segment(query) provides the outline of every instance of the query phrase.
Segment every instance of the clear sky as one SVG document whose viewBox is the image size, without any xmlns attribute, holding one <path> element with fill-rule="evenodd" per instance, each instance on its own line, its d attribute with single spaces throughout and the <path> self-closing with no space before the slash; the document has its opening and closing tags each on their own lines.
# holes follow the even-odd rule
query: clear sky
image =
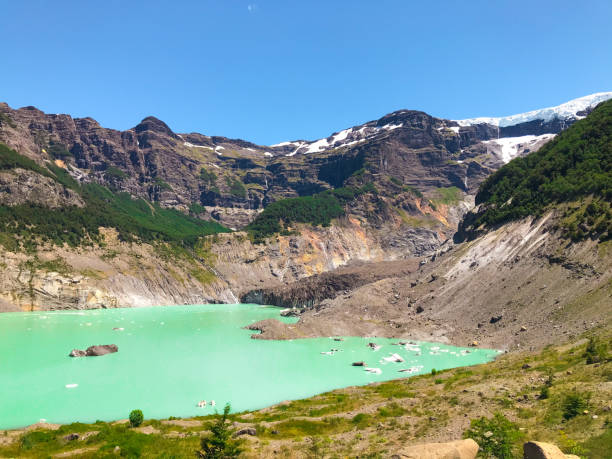
<svg viewBox="0 0 612 459">
<path fill-rule="evenodd" d="M 176 132 L 193 132 L 242 138 L 264 145 L 286 140 L 319 138 L 401 108 L 422 110 L 436 116 L 455 119 L 479 116 L 502 116 L 552 105 L 595 92 L 612 91 L 612 0 L 419 0 L 198 0 L 148 1 L 124 0 L 0 0 L 1 39 L 0 99 L 15 108 L 32 104 L 49 113 L 68 113 L 76 117 L 92 116 L 107 128 L 128 129 L 150 114 L 162 119 Z"/>
</svg>

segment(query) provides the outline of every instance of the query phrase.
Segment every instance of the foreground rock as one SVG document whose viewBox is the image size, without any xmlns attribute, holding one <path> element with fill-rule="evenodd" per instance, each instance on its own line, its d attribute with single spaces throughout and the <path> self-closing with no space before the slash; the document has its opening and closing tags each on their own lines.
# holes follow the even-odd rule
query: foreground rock
<svg viewBox="0 0 612 459">
<path fill-rule="evenodd" d="M 256 436 L 257 433 L 255 428 L 250 427 L 246 427 L 239 430 L 234 434 L 234 437 L 242 436 L 243 435 Z"/>
<path fill-rule="evenodd" d="M 532 441 L 526 443 L 523 445 L 524 455 L 524 459 L 571 459 L 578 458 L 578 456 L 572 455 L 565 455 L 558 447 L 553 444 L 541 442 Z"/>
<path fill-rule="evenodd" d="M 91 346 L 84 351 L 77 349 L 73 349 L 69 355 L 73 357 L 99 356 L 118 352 L 118 346 L 114 344 L 107 345 L 97 345 Z"/>
<path fill-rule="evenodd" d="M 474 459 L 478 453 L 479 447 L 477 443 L 471 439 L 459 440 L 446 443 L 430 443 L 405 447 L 391 456 L 394 458 L 411 459 Z"/>
</svg>

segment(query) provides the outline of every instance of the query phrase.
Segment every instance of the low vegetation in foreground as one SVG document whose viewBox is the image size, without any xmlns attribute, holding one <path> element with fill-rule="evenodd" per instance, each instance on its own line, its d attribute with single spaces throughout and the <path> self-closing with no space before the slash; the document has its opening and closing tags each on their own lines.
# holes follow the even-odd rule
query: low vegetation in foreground
<svg viewBox="0 0 612 459">
<path fill-rule="evenodd" d="M 607 458 L 612 450 L 612 363 L 609 352 L 610 336 L 608 332 L 589 341 L 586 337 L 573 344 L 547 348 L 537 353 L 524 352 L 503 355 L 495 362 L 474 367 L 453 369 L 412 378 L 338 390 L 308 399 L 284 403 L 259 411 L 182 419 L 146 420 L 140 425 L 127 420 L 110 423 L 100 421 L 92 424 L 78 423 L 60 426 L 55 430 L 45 428 L 0 432 L 0 457 L 43 457 L 73 453 L 74 457 L 214 457 L 206 454 L 217 451 L 233 452 L 245 457 L 342 457 L 359 455 L 363 457 L 387 457 L 408 444 L 443 441 L 472 437 L 479 443 L 484 457 L 521 457 L 520 450 L 523 441 L 534 440 L 554 443 L 564 451 L 585 458 Z M 240 429 L 246 434 L 235 437 Z"/>
</svg>

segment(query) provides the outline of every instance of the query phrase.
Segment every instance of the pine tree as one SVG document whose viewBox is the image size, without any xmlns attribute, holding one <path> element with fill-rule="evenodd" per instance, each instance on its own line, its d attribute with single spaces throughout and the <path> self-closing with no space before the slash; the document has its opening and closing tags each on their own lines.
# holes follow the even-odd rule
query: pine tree
<svg viewBox="0 0 612 459">
<path fill-rule="evenodd" d="M 229 403 L 224 406 L 223 414 L 211 428 L 208 436 L 202 438 L 201 443 L 202 451 L 198 451 L 197 456 L 201 458 L 212 458 L 217 459 L 238 457 L 242 451 L 241 445 L 242 441 L 237 439 L 232 438 L 234 431 L 230 427 L 227 419 L 230 411 L 230 405 Z"/>
</svg>

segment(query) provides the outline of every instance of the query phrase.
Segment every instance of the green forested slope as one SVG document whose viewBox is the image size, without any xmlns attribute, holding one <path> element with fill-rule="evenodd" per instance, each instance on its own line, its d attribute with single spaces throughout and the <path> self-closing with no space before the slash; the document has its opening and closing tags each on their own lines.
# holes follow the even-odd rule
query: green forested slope
<svg viewBox="0 0 612 459">
<path fill-rule="evenodd" d="M 79 184 L 64 170 L 50 163 L 44 167 L 10 149 L 0 143 L 0 170 L 8 170 L 18 168 L 30 170 L 48 177 L 79 193 L 86 203 L 84 207 L 70 206 L 54 209 L 32 203 L 12 206 L 0 206 L 0 242 L 9 248 L 28 247 L 34 245 L 40 240 L 59 244 L 66 243 L 73 246 L 95 242 L 99 240 L 99 227 L 116 228 L 121 240 L 150 242 L 158 240 L 192 246 L 199 237 L 229 230 L 215 222 L 203 221 L 186 215 L 176 210 L 163 208 L 142 199 L 133 199 L 126 193 L 116 193 L 98 184 Z"/>
<path fill-rule="evenodd" d="M 554 204 L 567 203 L 563 225 L 569 236 L 575 239 L 591 236 L 606 239 L 612 237 L 612 213 L 609 205 L 612 195 L 612 100 L 599 105 L 586 119 L 577 122 L 538 151 L 522 158 L 514 159 L 491 176 L 483 183 L 476 197 L 476 204 L 483 204 L 482 209 L 477 215 L 466 219 L 462 226 L 494 225 L 532 215 L 539 216 Z"/>
</svg>

